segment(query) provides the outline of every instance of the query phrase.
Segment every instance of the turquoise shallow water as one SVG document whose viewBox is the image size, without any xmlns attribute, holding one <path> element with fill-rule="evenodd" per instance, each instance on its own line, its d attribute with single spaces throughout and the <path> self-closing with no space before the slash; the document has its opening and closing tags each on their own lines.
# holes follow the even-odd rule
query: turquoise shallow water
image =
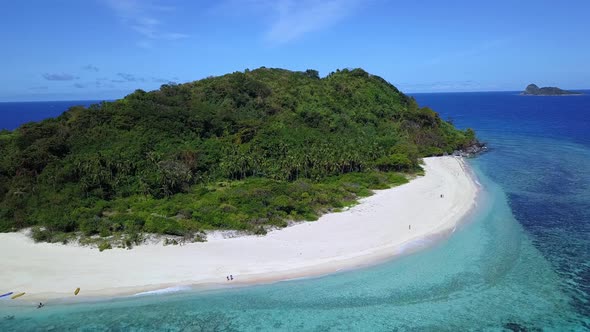
<svg viewBox="0 0 590 332">
<path fill-rule="evenodd" d="M 294 331 L 455 331 L 459 330 L 568 331 L 590 330 L 588 302 L 590 249 L 589 225 L 590 197 L 590 136 L 586 110 L 590 110 L 590 99 L 534 99 L 506 94 L 457 94 L 453 95 L 419 95 L 418 102 L 432 106 L 445 117 L 453 116 L 458 126 L 473 126 L 489 144 L 492 151 L 470 162 L 485 190 L 477 211 L 450 237 L 423 251 L 373 267 L 318 278 L 298 280 L 238 289 L 156 295 L 82 304 L 49 304 L 42 310 L 31 308 L 10 308 L 0 301 L 0 331 L 69 331 L 264 331 L 271 330 Z M 580 112 L 563 116 L 563 110 L 570 108 Z M 5 315 L 14 315 L 14 319 L 4 320 Z"/>
</svg>

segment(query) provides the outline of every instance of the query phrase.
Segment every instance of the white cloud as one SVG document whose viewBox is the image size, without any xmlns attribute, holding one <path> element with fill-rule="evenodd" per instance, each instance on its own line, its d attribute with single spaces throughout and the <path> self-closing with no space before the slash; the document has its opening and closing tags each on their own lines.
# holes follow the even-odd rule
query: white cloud
<svg viewBox="0 0 590 332">
<path fill-rule="evenodd" d="M 89 64 L 82 67 L 82 69 L 86 71 L 98 72 L 99 70 L 99 68 L 98 67 L 91 64 Z"/>
<path fill-rule="evenodd" d="M 190 36 L 183 33 L 163 31 L 163 23 L 161 16 L 167 12 L 175 11 L 177 8 L 170 6 L 163 6 L 154 4 L 148 1 L 128 0 L 105 0 L 105 2 L 116 14 L 122 21 L 125 24 L 142 36 L 143 40 L 137 42 L 137 46 L 148 48 L 152 46 L 154 40 L 167 40 L 169 41 L 187 38 Z"/>
<path fill-rule="evenodd" d="M 163 39 L 170 40 L 177 40 L 186 38 L 191 37 L 187 34 L 179 33 L 164 33 L 159 36 Z"/>
<path fill-rule="evenodd" d="M 79 77 L 68 73 L 45 73 L 43 74 L 42 75 L 44 79 L 51 81 L 68 81 L 75 80 L 79 79 Z"/>
<path fill-rule="evenodd" d="M 222 13 L 234 15 L 249 16 L 255 15 L 269 23 L 264 34 L 268 41 L 279 44 L 290 42 L 307 34 L 325 29 L 337 23 L 352 14 L 362 3 L 366 4 L 372 0 L 253 0 L 227 0 L 211 9 L 214 14 Z"/>
<path fill-rule="evenodd" d="M 140 81 L 141 82 L 145 81 L 145 79 L 141 77 L 138 77 L 132 74 L 126 73 L 117 73 L 117 77 L 118 75 L 123 81 L 132 82 Z"/>
<path fill-rule="evenodd" d="M 306 34 L 326 28 L 336 23 L 351 14 L 361 1 L 353 0 L 305 0 L 301 1 L 281 0 L 274 4 L 275 18 L 266 35 L 269 40 L 273 42 L 282 43 L 288 42 L 298 38 Z"/>
</svg>

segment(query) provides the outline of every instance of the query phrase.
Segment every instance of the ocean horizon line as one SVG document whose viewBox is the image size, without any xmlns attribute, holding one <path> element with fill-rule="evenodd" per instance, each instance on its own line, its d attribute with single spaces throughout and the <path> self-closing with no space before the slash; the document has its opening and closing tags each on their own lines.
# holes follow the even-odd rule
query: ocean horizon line
<svg viewBox="0 0 590 332">
<path fill-rule="evenodd" d="M 466 94 L 489 93 L 519 93 L 523 90 L 488 90 L 466 91 L 406 91 L 400 90 L 403 94 L 409 95 L 446 94 Z M 100 102 L 105 101 L 109 102 L 118 100 L 133 92 L 129 93 L 117 98 L 111 98 L 105 99 L 101 98 L 95 99 L 96 98 L 80 99 L 58 99 L 36 100 L 10 100 L 4 101 L 0 100 L 0 104 L 21 103 L 34 103 L 57 102 L 81 102 L 96 101 Z M 590 92 L 590 87 L 588 88 L 572 88 L 568 89 L 569 91 L 580 92 Z"/>
</svg>

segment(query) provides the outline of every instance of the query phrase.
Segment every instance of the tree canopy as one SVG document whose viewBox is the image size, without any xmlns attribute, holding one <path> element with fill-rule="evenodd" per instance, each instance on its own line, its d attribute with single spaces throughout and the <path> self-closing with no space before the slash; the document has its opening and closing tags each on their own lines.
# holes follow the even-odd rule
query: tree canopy
<svg viewBox="0 0 590 332">
<path fill-rule="evenodd" d="M 371 189 L 404 181 L 390 172 L 411 172 L 418 169 L 420 157 L 444 154 L 466 147 L 476 141 L 473 130 L 463 131 L 444 121 L 432 109 L 419 107 L 414 99 L 402 93 L 388 82 L 361 69 L 339 70 L 322 79 L 314 69 L 301 72 L 263 68 L 180 84 L 164 84 L 159 90 L 148 92 L 138 90 L 120 100 L 85 107 L 72 107 L 57 118 L 25 124 L 13 131 L 0 131 L 0 231 L 12 231 L 31 226 L 42 226 L 41 239 L 50 241 L 55 234 L 81 231 L 88 235 L 108 236 L 117 232 L 150 232 L 181 235 L 204 229 L 239 229 L 259 232 L 267 225 L 283 225 L 290 219 L 313 219 L 328 208 L 338 207 Z"/>
</svg>

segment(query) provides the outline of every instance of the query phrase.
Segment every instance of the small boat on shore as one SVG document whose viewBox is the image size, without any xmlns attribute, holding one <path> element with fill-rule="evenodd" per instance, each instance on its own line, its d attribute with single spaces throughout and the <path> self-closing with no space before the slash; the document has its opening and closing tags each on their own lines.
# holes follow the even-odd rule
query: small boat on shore
<svg viewBox="0 0 590 332">
<path fill-rule="evenodd" d="M 27 293 L 23 292 L 21 293 L 19 293 L 11 297 L 11 299 L 17 299 L 17 298 L 21 297 Z"/>
<path fill-rule="evenodd" d="M 76 288 L 75 293 L 74 291 L 74 295 L 78 295 L 80 291 L 80 288 Z"/>
</svg>

